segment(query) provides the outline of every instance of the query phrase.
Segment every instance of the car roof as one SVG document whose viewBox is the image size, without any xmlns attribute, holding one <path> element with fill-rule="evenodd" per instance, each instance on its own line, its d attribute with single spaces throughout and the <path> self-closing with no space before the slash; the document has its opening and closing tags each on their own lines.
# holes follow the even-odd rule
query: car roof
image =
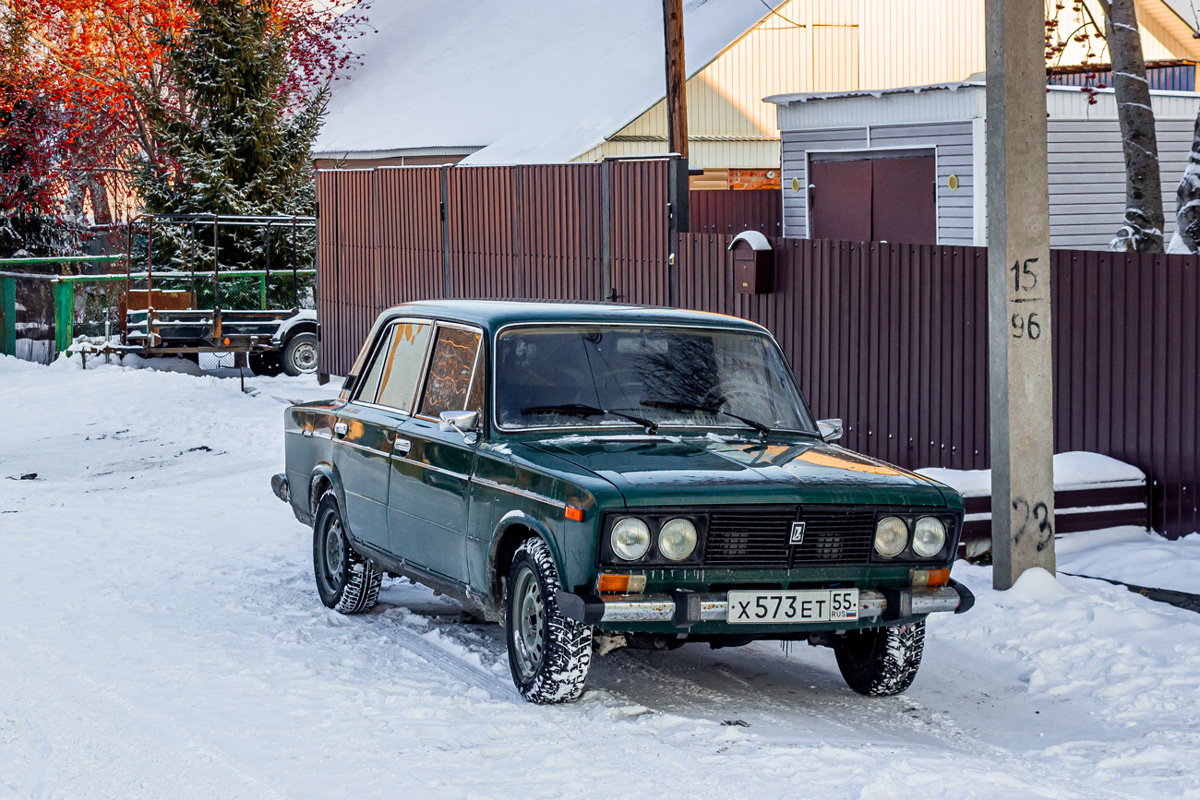
<svg viewBox="0 0 1200 800">
<path fill-rule="evenodd" d="M 558 322 L 567 323 L 681 324 L 765 332 L 764 328 L 755 323 L 728 315 L 663 307 L 599 302 L 453 299 L 416 301 L 393 306 L 384 312 L 387 318 L 414 316 L 439 319 L 477 325 L 492 333 L 509 324 Z"/>
</svg>

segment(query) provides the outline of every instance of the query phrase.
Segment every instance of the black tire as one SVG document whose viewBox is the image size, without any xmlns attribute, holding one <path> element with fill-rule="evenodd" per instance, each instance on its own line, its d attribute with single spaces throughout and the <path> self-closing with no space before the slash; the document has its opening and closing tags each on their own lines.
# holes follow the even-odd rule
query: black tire
<svg viewBox="0 0 1200 800">
<path fill-rule="evenodd" d="M 542 539 L 534 537 L 523 542 L 515 552 L 507 581 L 505 625 L 510 668 L 515 685 L 525 699 L 535 704 L 552 704 L 574 701 L 582 695 L 591 660 L 592 628 L 567 618 L 559 613 L 557 605 L 558 576 L 550 549 Z"/>
<path fill-rule="evenodd" d="M 320 500 L 314 520 L 314 570 L 318 592 L 324 606 L 344 614 L 363 613 L 376 605 L 383 575 L 351 548 L 334 494 L 328 491 Z"/>
<path fill-rule="evenodd" d="M 261 352 L 251 352 L 248 356 L 248 364 L 255 375 L 272 377 L 283 373 L 283 366 L 279 351 L 265 351 Z"/>
<path fill-rule="evenodd" d="M 286 341 L 281 354 L 282 368 L 284 372 L 290 376 L 316 373 L 318 367 L 317 352 L 317 338 L 315 333 L 301 332 L 293 335 Z"/>
<path fill-rule="evenodd" d="M 871 696 L 889 696 L 901 693 L 908 689 L 914 681 L 922 658 L 925 635 L 925 621 L 921 620 L 901 625 L 851 631 L 838 638 L 834 648 L 839 669 L 850 688 L 861 694 Z"/>
</svg>

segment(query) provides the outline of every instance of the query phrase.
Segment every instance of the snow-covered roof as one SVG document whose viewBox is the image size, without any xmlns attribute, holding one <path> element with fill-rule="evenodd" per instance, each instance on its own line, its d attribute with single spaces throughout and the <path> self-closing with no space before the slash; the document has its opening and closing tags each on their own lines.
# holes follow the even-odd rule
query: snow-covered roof
<svg viewBox="0 0 1200 800">
<path fill-rule="evenodd" d="M 492 164 L 569 161 L 602 142 L 665 97 L 662 4 L 653 0 L 609 0 L 600 4 L 573 0 L 381 0 L 368 13 L 375 30 L 351 45 L 364 58 L 349 80 L 335 81 L 326 121 L 316 145 L 317 155 L 335 157 L 366 152 L 401 154 L 413 148 L 454 147 L 471 153 L 466 163 Z M 689 76 L 699 71 L 770 12 L 764 0 L 686 0 L 684 7 L 685 62 Z"/>
<path fill-rule="evenodd" d="M 923 123 L 986 118 L 986 83 L 980 79 L 960 82 L 870 91 L 863 90 L 832 93 L 783 94 L 764 98 L 778 107 L 778 126 L 783 131 L 876 125 Z M 1095 92 L 1095 104 L 1088 104 L 1089 96 L 1075 86 L 1047 86 L 1047 111 L 1052 119 L 1116 120 L 1117 116 L 1114 89 L 1108 88 Z M 1151 90 L 1152 105 L 1157 119 L 1194 120 L 1200 93 L 1175 91 Z"/>
</svg>

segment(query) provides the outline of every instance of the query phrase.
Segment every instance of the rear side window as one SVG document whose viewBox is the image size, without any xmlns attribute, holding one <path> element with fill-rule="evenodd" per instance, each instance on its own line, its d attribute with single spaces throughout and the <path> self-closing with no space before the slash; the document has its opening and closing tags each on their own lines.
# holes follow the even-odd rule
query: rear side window
<svg viewBox="0 0 1200 800">
<path fill-rule="evenodd" d="M 438 332 L 428 370 L 420 413 L 424 416 L 436 418 L 444 411 L 459 411 L 468 409 L 468 398 L 481 338 L 478 332 L 442 327 Z"/>
<path fill-rule="evenodd" d="M 396 325 L 392 346 L 387 356 L 382 373 L 382 387 L 379 393 L 378 403 L 406 412 L 411 412 L 418 380 L 433 327 L 430 323 L 402 322 Z"/>
</svg>

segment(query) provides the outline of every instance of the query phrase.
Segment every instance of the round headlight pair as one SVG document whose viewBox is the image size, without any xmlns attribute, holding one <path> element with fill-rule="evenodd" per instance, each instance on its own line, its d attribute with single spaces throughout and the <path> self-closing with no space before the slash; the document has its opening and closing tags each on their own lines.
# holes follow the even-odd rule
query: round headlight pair
<svg viewBox="0 0 1200 800">
<path fill-rule="evenodd" d="M 886 558 L 892 558 L 902 553 L 908 542 L 908 528 L 904 521 L 897 517 L 884 517 L 877 522 L 874 544 L 877 553 Z M 914 553 L 918 556 L 927 558 L 936 555 L 943 549 L 946 539 L 946 527 L 939 518 L 926 516 L 919 519 L 914 528 L 912 545 Z"/>
<path fill-rule="evenodd" d="M 620 558 L 627 561 L 635 561 L 643 557 L 649 549 L 651 537 L 649 526 L 642 520 L 634 517 L 627 517 L 617 521 L 612 530 L 610 540 L 613 552 Z M 678 561 L 684 560 L 694 552 L 697 541 L 697 532 L 693 523 L 687 519 L 675 518 L 663 523 L 658 536 L 658 549 L 660 554 L 669 560 Z"/>
</svg>

